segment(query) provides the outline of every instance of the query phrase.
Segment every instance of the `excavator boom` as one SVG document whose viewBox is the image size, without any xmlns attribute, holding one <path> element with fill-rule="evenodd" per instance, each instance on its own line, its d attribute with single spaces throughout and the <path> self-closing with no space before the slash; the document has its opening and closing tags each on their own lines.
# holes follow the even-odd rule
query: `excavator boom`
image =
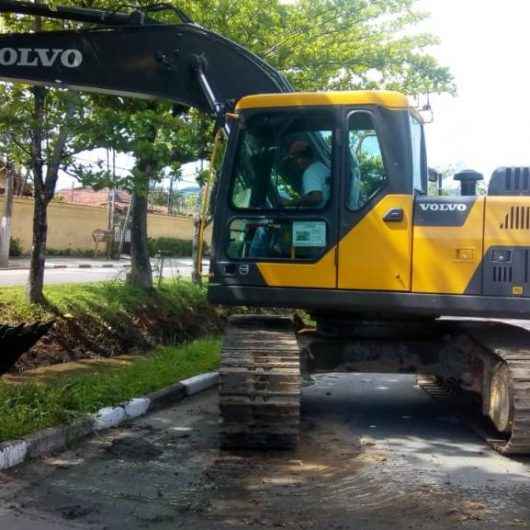
<svg viewBox="0 0 530 530">
<path fill-rule="evenodd" d="M 193 107 L 220 117 L 240 98 L 249 94 L 293 91 L 292 87 L 283 76 L 258 57 L 230 40 L 194 24 L 183 14 L 183 24 L 173 25 L 157 23 L 138 11 L 128 14 L 77 8 L 53 8 L 21 2 L 9 1 L 0 3 L 0 11 L 78 21 L 103 25 L 95 29 L 0 35 L 0 80 L 22 82 L 125 96 L 153 99 L 165 99 L 187 107 Z"/>
</svg>

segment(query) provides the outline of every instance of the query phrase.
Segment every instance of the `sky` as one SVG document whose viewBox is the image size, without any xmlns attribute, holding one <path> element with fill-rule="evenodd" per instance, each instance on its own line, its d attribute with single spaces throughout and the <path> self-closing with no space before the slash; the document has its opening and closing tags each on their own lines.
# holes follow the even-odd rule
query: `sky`
<svg viewBox="0 0 530 530">
<path fill-rule="evenodd" d="M 504 165 L 530 165 L 530 104 L 526 96 L 530 91 L 530 0 L 418 0 L 417 7 L 432 14 L 418 29 L 436 34 L 442 43 L 429 51 L 444 65 L 449 66 L 455 78 L 458 93 L 455 97 L 447 95 L 435 95 L 431 97 L 435 122 L 426 126 L 429 165 L 443 171 L 453 166 L 460 168 L 471 168 L 481 172 L 488 179 L 495 168 Z M 194 166 L 187 166 L 184 170 L 186 181 L 180 187 L 189 186 L 193 180 Z M 132 162 L 129 157 L 121 156 L 118 160 L 118 166 L 128 168 Z M 71 186 L 71 179 L 64 177 L 59 182 L 60 187 Z"/>
<path fill-rule="evenodd" d="M 182 189 L 197 186 L 196 177 L 197 173 L 200 169 L 200 162 L 195 162 L 186 164 L 181 167 L 181 178 L 176 184 L 176 189 Z M 90 152 L 84 152 L 79 154 L 76 158 L 78 162 L 88 165 L 93 164 L 96 169 L 98 161 L 103 161 L 103 168 L 107 163 L 107 153 L 105 149 L 97 149 Z M 134 165 L 134 158 L 128 154 L 120 153 L 116 153 L 115 169 L 118 176 L 126 177 L 130 172 Z M 81 186 L 77 180 L 61 171 L 58 181 L 57 190 L 71 189 L 73 187 L 79 187 Z M 169 178 L 161 180 L 164 187 L 169 187 Z M 112 154 L 109 154 L 109 170 L 112 171 Z"/>
<path fill-rule="evenodd" d="M 430 99 L 434 110 L 434 123 L 426 127 L 429 165 L 442 170 L 452 165 L 479 170 L 488 180 L 495 168 L 504 165 L 530 165 L 530 106 L 527 98 L 530 91 L 530 66 L 528 60 L 530 53 L 530 0 L 419 0 L 418 5 L 422 10 L 431 11 L 431 18 L 421 27 L 441 38 L 441 44 L 431 50 L 441 63 L 450 67 L 457 85 L 457 96 L 435 96 Z"/>
</svg>

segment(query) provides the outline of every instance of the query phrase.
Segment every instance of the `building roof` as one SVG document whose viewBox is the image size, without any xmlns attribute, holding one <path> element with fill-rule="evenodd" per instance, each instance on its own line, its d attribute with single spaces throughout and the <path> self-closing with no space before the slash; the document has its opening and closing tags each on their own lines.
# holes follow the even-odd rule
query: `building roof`
<svg viewBox="0 0 530 530">
<path fill-rule="evenodd" d="M 109 198 L 109 189 L 105 188 L 97 191 L 90 188 L 74 188 L 72 189 L 65 189 L 57 191 L 55 195 L 56 197 L 60 197 L 64 202 L 88 205 L 97 206 L 107 205 Z M 130 204 L 131 197 L 129 192 L 122 190 L 115 190 L 115 203 L 126 205 Z"/>
</svg>

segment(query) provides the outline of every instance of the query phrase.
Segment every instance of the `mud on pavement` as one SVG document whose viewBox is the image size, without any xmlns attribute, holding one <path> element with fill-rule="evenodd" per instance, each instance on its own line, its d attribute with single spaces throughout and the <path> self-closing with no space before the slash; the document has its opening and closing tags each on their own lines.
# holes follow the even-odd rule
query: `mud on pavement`
<svg viewBox="0 0 530 530">
<path fill-rule="evenodd" d="M 62 455 L 29 464 L 0 475 L 0 528 L 6 530 L 87 528 L 94 529 L 277 529 L 316 529 L 503 528 L 530 528 L 530 477 L 528 461 L 512 463 L 488 450 L 452 416 L 416 390 L 410 378 L 326 376 L 304 391 L 303 424 L 300 447 L 295 452 L 258 454 L 249 452 L 227 452 L 218 450 L 218 412 L 216 391 L 210 391 L 185 402 L 89 440 Z"/>
</svg>

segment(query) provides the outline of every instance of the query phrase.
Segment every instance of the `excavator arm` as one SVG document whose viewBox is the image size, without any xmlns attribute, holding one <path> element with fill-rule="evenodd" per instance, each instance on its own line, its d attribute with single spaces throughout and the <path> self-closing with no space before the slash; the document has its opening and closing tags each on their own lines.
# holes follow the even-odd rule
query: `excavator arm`
<svg viewBox="0 0 530 530">
<path fill-rule="evenodd" d="M 47 17 L 99 25 L 94 29 L 0 35 L 0 80 L 45 85 L 124 96 L 154 99 L 165 99 L 186 107 L 195 107 L 221 119 L 234 102 L 248 94 L 292 91 L 292 87 L 283 76 L 258 57 L 239 45 L 194 23 L 181 12 L 177 13 L 182 21 L 181 25 L 160 24 L 139 11 L 128 13 L 108 12 L 90 9 L 61 7 L 51 8 L 47 6 L 9 0 L 0 2 L 0 12 Z M 158 5 L 154 8 L 159 10 L 165 6 Z"/>
</svg>

